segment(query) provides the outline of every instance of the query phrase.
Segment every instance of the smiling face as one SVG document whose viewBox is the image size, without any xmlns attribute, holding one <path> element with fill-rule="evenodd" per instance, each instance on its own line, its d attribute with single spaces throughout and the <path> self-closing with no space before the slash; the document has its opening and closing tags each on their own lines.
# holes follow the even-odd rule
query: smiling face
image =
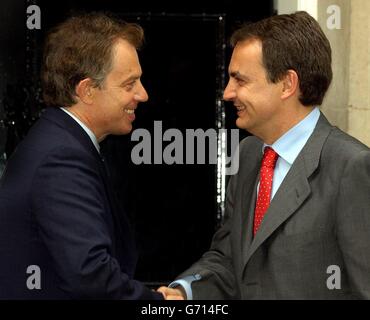
<svg viewBox="0 0 370 320">
<path fill-rule="evenodd" d="M 236 124 L 239 128 L 244 129 L 266 141 L 273 133 L 277 128 L 284 112 L 282 106 L 281 94 L 282 92 L 282 85 L 279 81 L 276 84 L 268 82 L 266 71 L 262 62 L 262 45 L 260 41 L 252 39 L 240 42 L 235 46 L 229 66 L 229 74 L 230 78 L 227 86 L 224 92 L 224 99 L 227 101 L 232 101 L 237 109 L 237 117 Z"/>
<path fill-rule="evenodd" d="M 95 133 L 101 141 L 104 137 L 110 134 L 119 135 L 128 134 L 132 129 L 132 123 L 135 119 L 135 110 L 140 102 L 144 102 L 148 100 L 148 95 L 140 80 L 142 72 L 137 53 L 135 48 L 125 40 L 118 40 L 113 49 L 112 67 L 101 86 L 97 87 L 92 90 L 92 105 L 90 111 L 94 110 Z"/>
</svg>

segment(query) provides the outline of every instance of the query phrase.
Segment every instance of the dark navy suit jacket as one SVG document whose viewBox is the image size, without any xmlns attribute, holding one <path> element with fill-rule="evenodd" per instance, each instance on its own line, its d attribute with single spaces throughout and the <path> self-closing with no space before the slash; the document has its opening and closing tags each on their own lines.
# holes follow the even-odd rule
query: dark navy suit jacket
<svg viewBox="0 0 370 320">
<path fill-rule="evenodd" d="M 134 241 L 125 213 L 118 209 L 109 181 L 104 162 L 85 131 L 69 115 L 57 108 L 48 108 L 17 148 L 8 163 L 0 181 L 0 299 L 161 299 L 161 295 L 148 289 L 141 283 L 133 279 L 136 260 Z M 33 265 L 39 266 L 41 273 L 41 289 L 28 289 L 27 280 L 36 273 L 27 273 L 27 268 Z"/>
</svg>

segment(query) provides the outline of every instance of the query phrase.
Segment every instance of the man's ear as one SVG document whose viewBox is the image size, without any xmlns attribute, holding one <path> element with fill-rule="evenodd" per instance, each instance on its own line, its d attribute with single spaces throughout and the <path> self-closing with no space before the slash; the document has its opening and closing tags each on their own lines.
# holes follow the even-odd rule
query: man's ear
<svg viewBox="0 0 370 320">
<path fill-rule="evenodd" d="M 90 78 L 87 78 L 82 80 L 76 85 L 75 90 L 77 97 L 80 100 L 86 104 L 92 104 L 93 100 L 93 93 L 94 89 L 93 82 Z"/>
<path fill-rule="evenodd" d="M 299 79 L 297 73 L 293 70 L 288 70 L 284 76 L 281 81 L 283 85 L 281 98 L 284 100 L 292 96 L 298 92 L 299 90 Z"/>
</svg>

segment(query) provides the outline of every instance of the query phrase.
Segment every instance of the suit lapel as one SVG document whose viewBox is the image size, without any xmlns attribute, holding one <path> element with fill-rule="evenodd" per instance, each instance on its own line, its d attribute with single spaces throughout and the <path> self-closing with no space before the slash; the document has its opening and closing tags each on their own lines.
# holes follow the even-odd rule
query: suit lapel
<svg viewBox="0 0 370 320">
<path fill-rule="evenodd" d="M 131 227 L 126 214 L 123 209 L 119 204 L 117 197 L 112 185 L 112 181 L 110 177 L 110 172 L 109 167 L 104 158 L 100 162 L 100 167 L 108 197 L 111 207 L 112 214 L 114 222 L 114 228 L 116 236 L 114 240 L 114 245 L 116 249 L 116 255 L 120 255 L 121 266 L 126 268 L 126 272 L 133 277 L 133 270 L 135 269 L 137 258 L 136 248 L 134 238 Z M 121 254 L 124 253 L 124 256 Z"/>
<path fill-rule="evenodd" d="M 292 166 L 275 195 L 257 233 L 250 246 L 246 256 L 245 266 L 253 254 L 270 235 L 293 214 L 294 214 L 311 193 L 311 189 L 308 179 L 317 168 L 319 164 L 321 152 L 326 139 L 329 133 L 332 128 L 322 113 L 314 131 Z M 253 220 L 254 208 L 251 208 L 250 215 L 249 224 L 253 224 Z"/>
<path fill-rule="evenodd" d="M 262 153 L 255 162 L 254 166 L 247 176 L 245 178 L 242 189 L 241 214 L 241 248 L 242 256 L 245 260 L 246 256 L 245 254 L 249 248 L 252 242 L 253 222 L 254 217 L 253 217 L 255 202 L 257 195 L 257 188 L 259 177 L 259 172 L 260 164 L 262 157 Z"/>
</svg>

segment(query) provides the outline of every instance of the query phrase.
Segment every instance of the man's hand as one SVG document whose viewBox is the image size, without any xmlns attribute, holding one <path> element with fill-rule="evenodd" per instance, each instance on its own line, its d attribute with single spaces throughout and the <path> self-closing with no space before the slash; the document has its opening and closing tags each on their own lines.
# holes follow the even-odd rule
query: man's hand
<svg viewBox="0 0 370 320">
<path fill-rule="evenodd" d="M 170 288 L 163 286 L 159 288 L 156 291 L 162 293 L 165 299 L 168 300 L 186 300 L 186 295 L 184 291 L 180 289 L 182 287 L 180 286 L 176 287 L 178 288 Z"/>
</svg>

